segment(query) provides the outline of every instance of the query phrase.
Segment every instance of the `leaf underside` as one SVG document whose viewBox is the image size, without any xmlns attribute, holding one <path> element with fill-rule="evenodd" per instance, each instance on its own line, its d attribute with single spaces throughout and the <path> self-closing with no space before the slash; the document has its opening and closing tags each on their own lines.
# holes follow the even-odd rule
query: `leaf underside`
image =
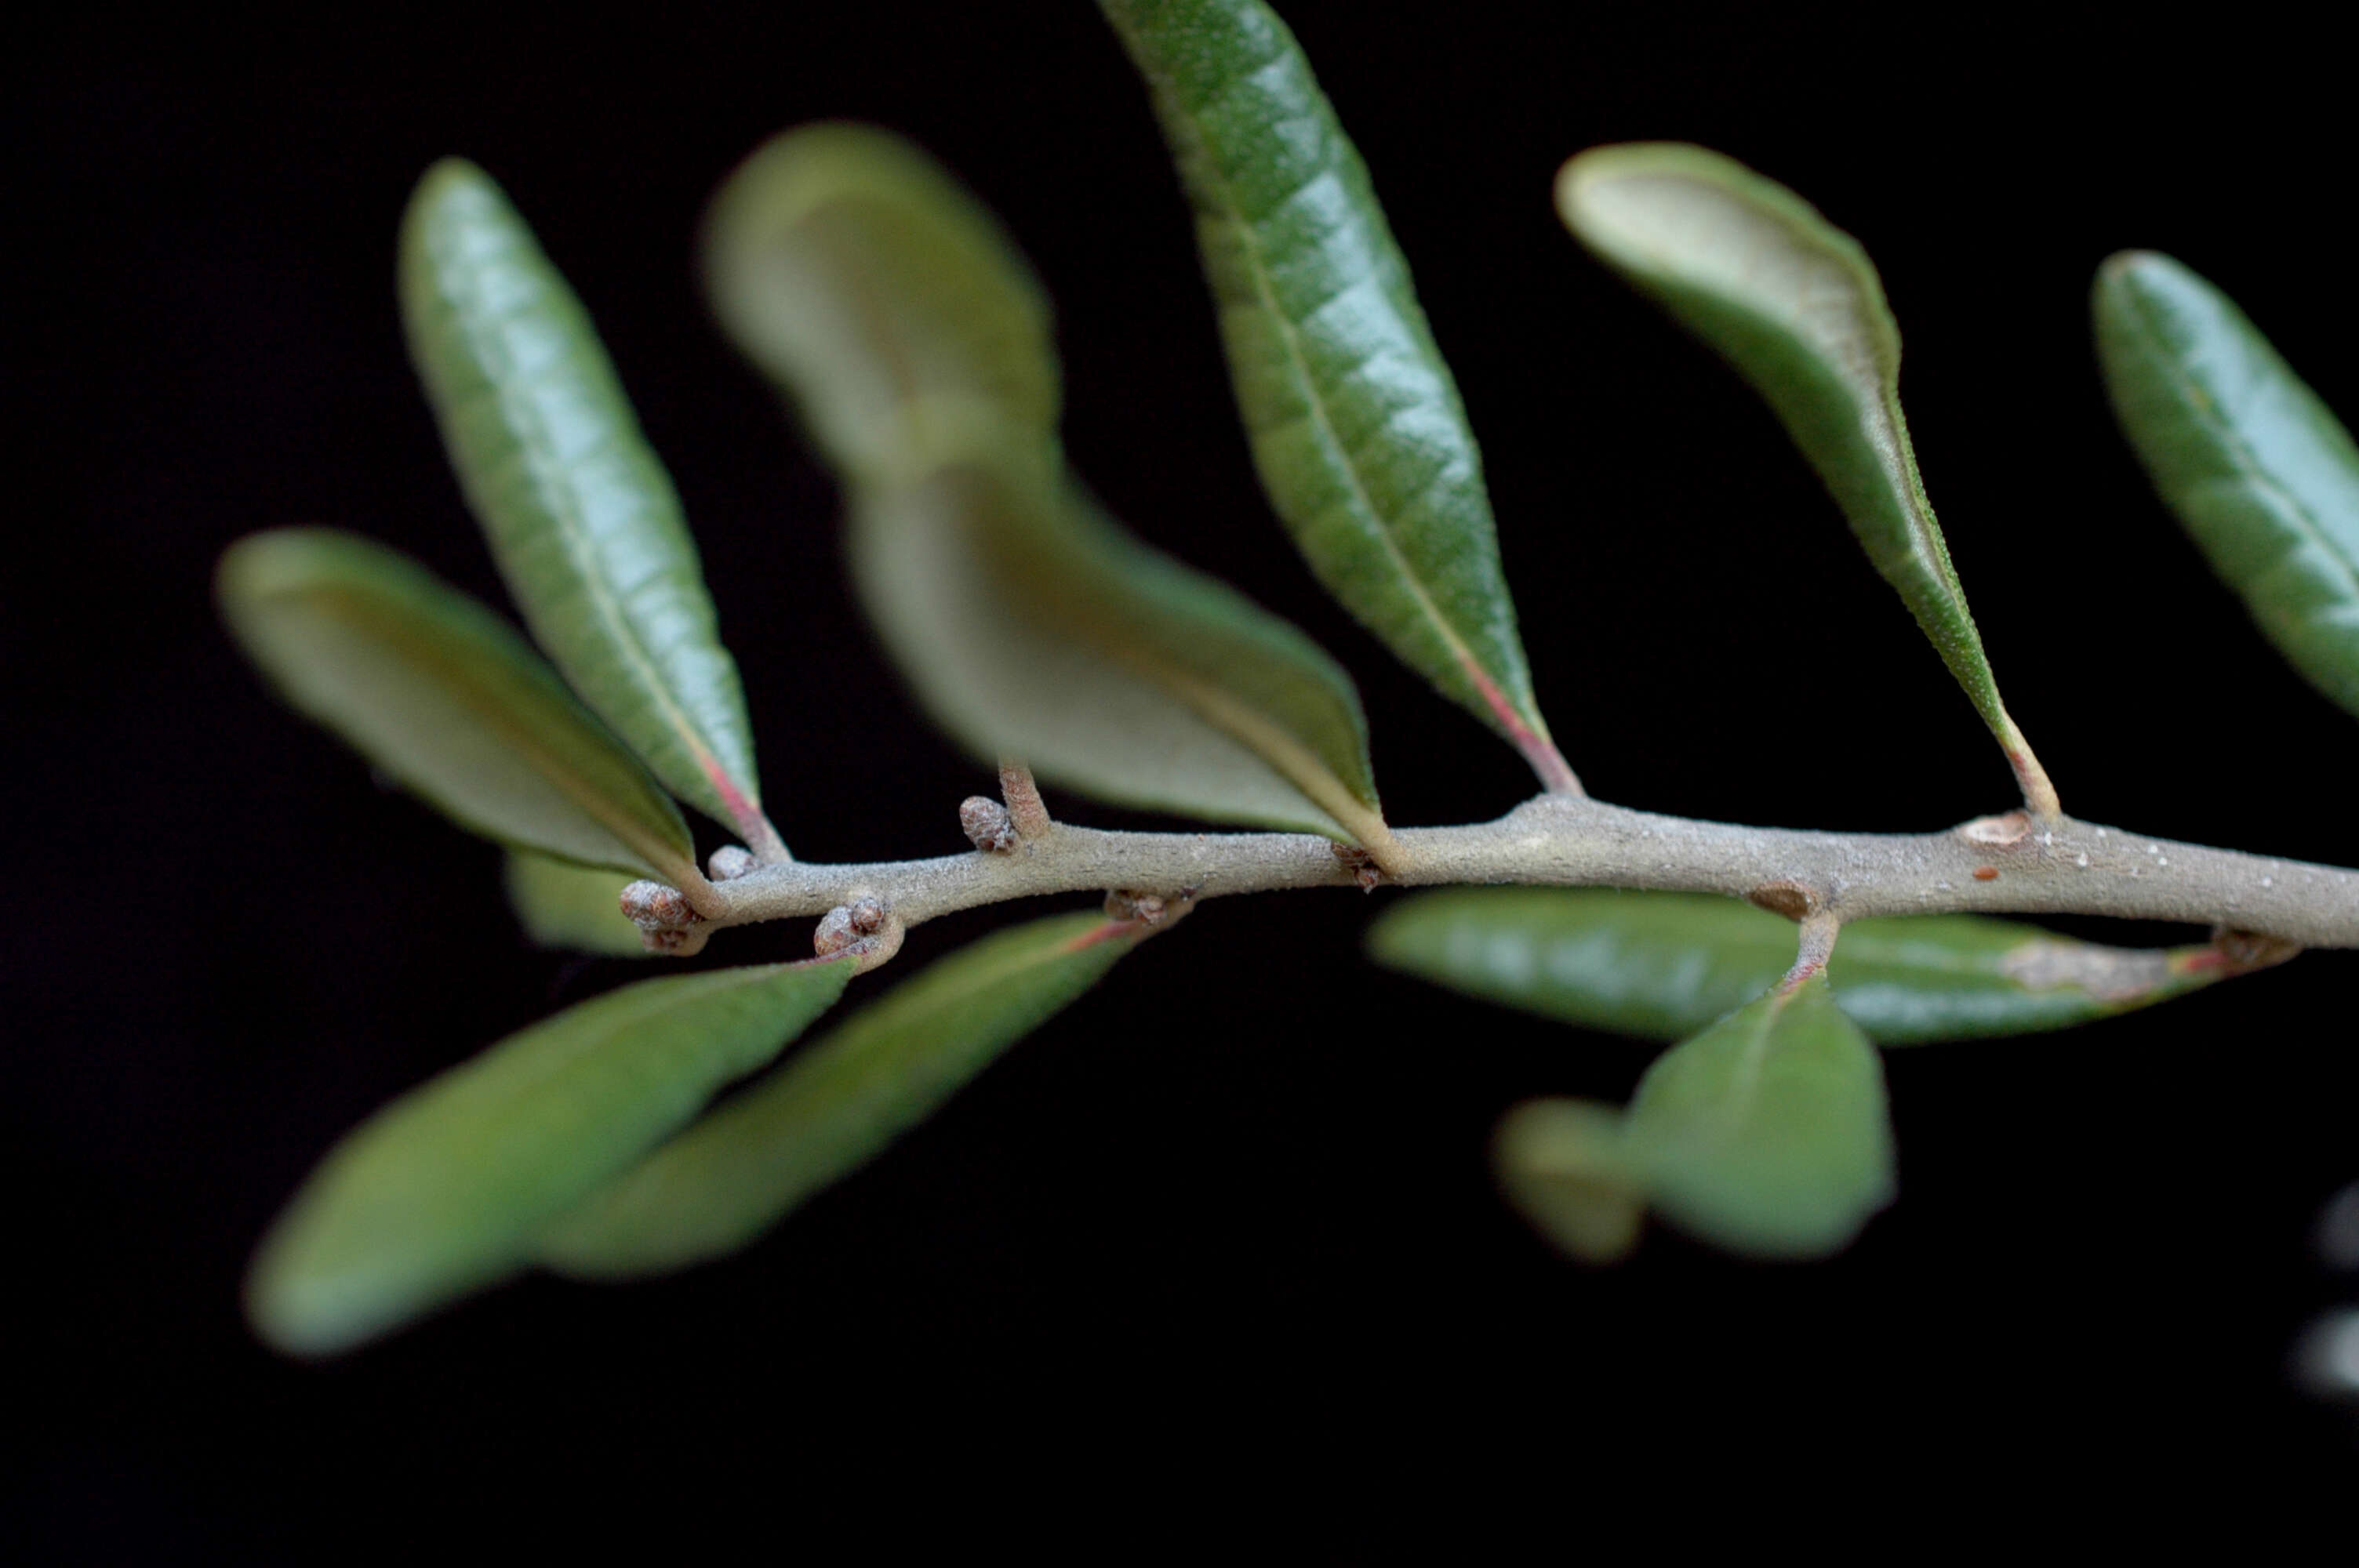
<svg viewBox="0 0 2359 1568">
<path fill-rule="evenodd" d="M 400 238 L 400 294 L 411 352 L 463 489 L 533 636 L 589 706 L 639 753 L 671 791 L 752 840 L 765 837 L 751 734 L 736 665 L 720 641 L 695 546 L 669 478 L 646 439 L 587 313 L 498 187 L 474 165 L 451 157 L 429 169 L 412 199 Z"/>
<path fill-rule="evenodd" d="M 2054 810 L 2052 792 L 2006 708 L 1920 477 L 1897 394 L 1901 343 L 1875 271 L 1859 244 L 1792 192 L 1716 152 L 1680 144 L 1638 144 L 1594 148 L 1570 160 L 1558 178 L 1559 212 L 1582 243 L 1724 358 L 1762 395 L 1832 493 L 1876 569 L 1898 593 L 2007 754 L 2036 808 Z"/>
<path fill-rule="evenodd" d="M 1012 1044 L 1087 990 L 1136 941 L 1138 928 L 1084 914 L 1055 917 L 1002 931 L 945 958 L 901 983 L 548 1227 L 536 1243 L 540 1261 L 564 1273 L 589 1277 L 628 1277 L 673 1270 L 739 1250 L 808 1198 L 852 1173 L 950 1098 Z"/>
<path fill-rule="evenodd" d="M 1694 894 L 1538 888 L 1449 890 L 1417 895 L 1398 903 L 1370 929 L 1369 951 L 1378 961 L 1452 989 L 1569 1023 L 1665 1041 L 1685 1037 L 1767 989 L 1792 965 L 1797 942 L 1793 923 L 1736 900 Z M 2064 938 L 2024 923 L 1969 915 L 1863 919 L 1846 924 L 1828 971 L 1838 1005 L 1876 1042 L 1887 1046 L 2057 1030 L 2170 1000 L 2227 976 L 2212 947 L 2135 950 Z"/>
<path fill-rule="evenodd" d="M 2131 252 L 2110 258 L 2099 271 L 2093 303 L 2101 360 L 2117 418 L 2162 499 L 2273 644 L 2319 691 L 2354 715 L 2359 715 L 2359 451 L 2347 430 L 2229 298 L 2184 265 L 2155 253 Z"/>
<path fill-rule="evenodd" d="M 701 885 L 687 825 L 649 773 L 580 704 L 538 654 L 498 617 L 396 552 L 348 534 L 292 528 L 248 536 L 223 556 L 216 586 L 224 616 L 244 647 L 294 706 L 336 731 L 375 763 L 473 832 L 572 861 L 659 876 L 684 888 Z"/>
<path fill-rule="evenodd" d="M 1285 23 L 1257 0 L 1179 5 L 1106 0 L 1103 7 L 1147 81 L 1196 220 L 1199 243 L 1254 460 L 1274 508 L 1322 585 L 1411 667 L 1516 745 L 1550 789 L 1577 788 L 1539 714 L 1502 567 L 1477 445 L 1364 168 Z"/>
<path fill-rule="evenodd" d="M 743 350 L 786 390 L 850 492 L 853 575 L 888 649 L 934 719 L 983 756 L 1019 755 L 1044 777 L 1105 798 L 1218 820 L 1293 827 L 1389 849 L 1367 760 L 1364 724 L 1350 679 L 1299 632 L 1225 588 L 1127 538 L 1066 474 L 1056 434 L 1058 377 L 1047 307 L 1029 272 L 986 214 L 922 155 L 878 131 L 825 125 L 781 136 L 751 158 L 716 198 L 707 265 L 717 310 Z"/>
<path fill-rule="evenodd" d="M 527 850 L 509 850 L 506 860 L 503 881 L 511 906 L 530 940 L 545 947 L 635 958 L 651 957 L 637 926 L 621 912 L 618 900 L 623 882 L 612 871 L 576 865 Z"/>
</svg>

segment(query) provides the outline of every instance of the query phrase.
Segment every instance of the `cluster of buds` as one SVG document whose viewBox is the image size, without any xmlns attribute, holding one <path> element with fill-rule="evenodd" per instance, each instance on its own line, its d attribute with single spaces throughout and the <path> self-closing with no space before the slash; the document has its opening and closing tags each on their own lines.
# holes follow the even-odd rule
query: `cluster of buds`
<svg viewBox="0 0 2359 1568">
<path fill-rule="evenodd" d="M 886 962 L 899 950 L 905 928 L 880 899 L 864 895 L 831 910 L 821 919 L 813 933 L 814 953 L 822 957 L 850 952 L 857 957 L 862 972 Z"/>
<path fill-rule="evenodd" d="M 1107 918 L 1117 921 L 1135 922 L 1152 929 L 1175 922 L 1190 909 L 1197 889 L 1189 888 L 1168 894 L 1124 889 L 1107 891 L 1103 907 Z"/>
</svg>

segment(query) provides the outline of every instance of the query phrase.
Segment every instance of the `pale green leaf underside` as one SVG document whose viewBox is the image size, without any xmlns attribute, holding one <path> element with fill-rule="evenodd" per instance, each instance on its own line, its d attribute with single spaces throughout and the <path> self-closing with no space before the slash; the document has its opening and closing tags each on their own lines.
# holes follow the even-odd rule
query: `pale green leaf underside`
<svg viewBox="0 0 2359 1568">
<path fill-rule="evenodd" d="M 1085 914 L 1038 921 L 996 934 L 959 951 L 897 986 L 549 1227 L 537 1243 L 539 1260 L 560 1271 L 583 1276 L 632 1276 L 676 1269 L 740 1249 L 805 1200 L 850 1173 L 939 1108 L 1011 1044 L 1076 999 L 1136 944 L 1136 929 Z"/>
<path fill-rule="evenodd" d="M 1030 271 L 985 210 L 919 151 L 881 130 L 827 124 L 792 131 L 766 144 L 733 175 L 715 198 L 705 235 L 706 278 L 717 315 L 741 350 L 790 396 L 814 441 L 851 489 L 889 489 L 922 480 L 944 465 L 980 459 L 1038 463 L 1053 473 L 1060 393 L 1049 306 Z"/>
<path fill-rule="evenodd" d="M 841 994 L 853 964 L 844 958 L 646 980 L 569 1010 L 506 1039 L 385 1108 L 340 1142 L 309 1179 L 263 1244 L 247 1282 L 248 1313 L 265 1339 L 291 1353 L 325 1356 L 349 1348 L 525 1266 L 533 1234 L 690 1120 L 721 1087 L 762 1066 Z"/>
<path fill-rule="evenodd" d="M 576 699 L 534 651 L 491 611 L 393 550 L 332 530 L 267 532 L 244 539 L 224 555 L 216 583 L 223 614 L 244 647 L 294 706 L 339 733 L 374 762 L 474 832 L 567 860 L 658 876 L 681 887 L 698 884 L 691 839 L 677 808 L 642 765 Z"/>
<path fill-rule="evenodd" d="M 400 247 L 400 295 L 411 351 L 464 491 L 533 635 L 586 703 L 637 751 L 674 793 L 750 838 L 762 834 L 754 752 L 737 668 L 718 637 L 714 614 L 676 492 L 641 429 L 585 310 L 497 186 L 473 165 L 453 158 L 438 163 L 420 182 L 405 219 Z"/>
<path fill-rule="evenodd" d="M 717 309 L 745 351 L 787 390 L 850 492 L 854 578 L 889 649 L 936 720 L 984 756 L 1019 755 L 1043 777 L 1104 798 L 1214 819 L 1304 829 L 1384 846 L 1362 715 L 1349 678 L 1299 633 L 1222 586 L 1136 543 L 1103 517 L 1065 474 L 1056 437 L 1057 376 L 1046 307 L 1028 272 L 987 214 L 920 154 L 878 131 L 827 125 L 782 136 L 755 156 L 716 199 L 708 260 Z"/>
<path fill-rule="evenodd" d="M 852 536 L 853 568 L 873 618 L 933 717 L 981 755 L 1020 754 L 1044 777 L 1101 798 L 1212 819 L 1321 833 L 1375 848 L 1386 839 L 1367 758 L 1364 719 L 1349 678 L 1296 630 L 1223 586 L 1125 536 L 1072 494 L 1049 499 L 984 469 L 965 469 L 860 503 Z"/>
<path fill-rule="evenodd" d="M 1732 364 L 1763 396 L 1836 500 L 1876 569 L 1894 587 L 2021 773 L 2029 755 L 2005 708 L 1918 469 L 1898 396 L 1900 340 L 1875 269 L 1859 245 L 1790 191 L 1717 153 L 1679 144 L 1636 144 L 1592 149 L 1567 163 L 1556 187 L 1560 213 L 1579 240 Z"/>
<path fill-rule="evenodd" d="M 2160 495 L 2274 645 L 2321 694 L 2359 716 L 2359 451 L 2347 430 L 2229 298 L 2181 264 L 2154 253 L 2124 253 L 2106 261 L 2096 281 L 2093 308 L 2101 357 L 2116 416 Z"/>
<path fill-rule="evenodd" d="M 1843 1014 L 1822 976 L 1783 996 L 1772 992 L 1741 1008 L 1657 1059 L 1623 1116 L 1586 1102 L 1538 1102 L 1504 1123 L 1497 1151 L 1508 1192 L 1545 1232 L 1579 1255 L 1606 1260 L 1626 1249 L 1636 1232 L 1636 1208 L 1642 1200 L 1680 1228 L 1740 1255 L 1778 1259 L 1819 1258 L 1842 1249 L 1893 1195 L 1897 1184 L 1881 1065 L 1869 1040 Z"/>
<path fill-rule="evenodd" d="M 1477 445 L 1367 175 L 1288 28 L 1258 0 L 1180 5 L 1105 0 L 1104 9 L 1147 82 L 1190 203 L 1239 404 L 1263 486 L 1319 580 L 1407 663 L 1519 747 L 1552 788 L 1571 784 L 1538 709 L 1502 567 Z"/>
<path fill-rule="evenodd" d="M 503 879 L 510 904 L 527 935 L 538 946 L 614 957 L 643 957 L 650 956 L 636 925 L 621 913 L 618 898 L 624 881 L 611 871 L 576 865 L 527 850 L 511 850 L 506 857 Z"/>
<path fill-rule="evenodd" d="M 1369 950 L 1382 963 L 1453 989 L 1569 1023 L 1668 1041 L 1687 1036 L 1769 988 L 1792 964 L 1797 947 L 1793 923 L 1738 901 L 1694 894 L 1536 888 L 1452 890 L 1417 895 L 1396 905 L 1370 929 Z M 1828 973 L 1841 1008 L 1880 1044 L 1904 1044 L 2056 1030 L 2162 1001 L 2211 983 L 2227 973 L 2210 946 L 2134 950 L 2063 938 L 2026 924 L 1971 915 L 1864 919 L 1845 925 Z"/>
</svg>

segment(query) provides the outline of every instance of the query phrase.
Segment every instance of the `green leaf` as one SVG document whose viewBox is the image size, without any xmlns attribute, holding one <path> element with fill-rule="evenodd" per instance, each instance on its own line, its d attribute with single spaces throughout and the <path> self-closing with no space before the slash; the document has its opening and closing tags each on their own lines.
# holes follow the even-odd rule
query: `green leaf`
<svg viewBox="0 0 2359 1568">
<path fill-rule="evenodd" d="M 709 256 L 717 309 L 748 354 L 788 390 L 852 492 L 853 575 L 889 648 L 935 719 L 984 756 L 1020 755 L 1043 777 L 1123 804 L 1332 835 L 1392 856 L 1367 759 L 1364 720 L 1349 677 L 1299 633 L 1220 584 L 1137 544 L 1103 518 L 1064 472 L 1056 437 L 1057 380 L 1046 308 L 1029 275 L 988 216 L 919 154 L 879 132 L 831 125 L 787 135 L 756 154 L 716 199 Z"/>
<path fill-rule="evenodd" d="M 564 1273 L 598 1278 L 662 1272 L 733 1252 L 750 1243 L 795 1206 L 854 1171 L 949 1099 L 1009 1046 L 1080 996 L 1136 943 L 1139 928 L 1087 914 L 1049 918 L 1001 932 L 955 953 L 900 984 L 551 1226 L 538 1242 L 540 1260 Z"/>
<path fill-rule="evenodd" d="M 1181 4 L 1105 0 L 1103 6 L 1146 80 L 1196 218 L 1199 242 L 1255 462 L 1273 505 L 1321 583 L 1404 661 L 1516 745 L 1551 790 L 1579 787 L 1550 739 L 1536 702 L 1502 568 L 1477 445 L 1363 164 L 1286 25 L 1258 0 Z"/>
<path fill-rule="evenodd" d="M 1098 516 L 1082 497 L 1049 493 L 973 467 L 865 501 L 854 515 L 853 566 L 872 618 L 936 720 L 985 758 L 1006 752 L 1026 758 L 1041 776 L 1104 799 L 1202 817 L 1313 832 L 1364 845 L 1384 862 L 1397 853 L 1375 795 L 1362 712 L 1350 678 L 1300 633 L 1221 584 L 1142 546 Z"/>
<path fill-rule="evenodd" d="M 1717 153 L 1675 143 L 1593 148 L 1568 162 L 1556 185 L 1560 214 L 1582 243 L 1725 358 L 1765 399 L 1832 492 L 1878 572 L 1895 588 L 2006 752 L 2035 811 L 2056 812 L 2055 793 L 2005 707 L 1920 477 L 1898 397 L 1899 337 L 1875 271 L 1859 245 L 1792 192 Z"/>
<path fill-rule="evenodd" d="M 2349 433 L 2230 299 L 2182 265 L 2153 252 L 2125 252 L 2107 259 L 2098 274 L 2093 303 L 2101 359 L 2117 417 L 2161 497 L 2279 652 L 2322 694 L 2359 716 L 2359 452 Z"/>
<path fill-rule="evenodd" d="M 886 132 L 834 124 L 797 129 L 766 143 L 731 177 L 714 200 L 705 239 L 707 279 L 716 312 L 736 343 L 799 406 L 809 432 L 851 489 L 892 488 L 921 481 L 943 467 L 979 459 L 1055 472 L 1060 392 L 1049 306 L 1030 271 L 982 207 L 923 154 Z"/>
<path fill-rule="evenodd" d="M 720 642 L 696 552 L 670 480 L 646 440 L 586 312 L 498 187 L 474 165 L 451 157 L 429 169 L 410 202 L 400 242 L 400 293 L 412 355 L 440 423 L 451 461 L 531 633 L 585 702 L 643 757 L 669 789 L 764 849 L 783 853 L 761 812 L 751 734 L 735 664 Z"/>
<path fill-rule="evenodd" d="M 1377 961 L 1458 990 L 1573 1024 L 1669 1041 L 1692 1033 L 1771 986 L 1792 965 L 1797 941 L 1793 923 L 1735 900 L 1692 894 L 1539 888 L 1450 890 L 1417 895 L 1397 904 L 1371 927 L 1368 947 Z M 2125 949 L 2065 938 L 2022 923 L 1968 915 L 1864 919 L 1845 925 L 1828 972 L 1842 1009 L 1881 1044 L 1905 1044 L 2059 1029 L 2164 1001 L 2229 976 L 2215 948 Z"/>
<path fill-rule="evenodd" d="M 1663 1054 L 1644 1076 L 1625 1117 L 1624 1141 L 1658 1210 L 1679 1226 L 1733 1251 L 1761 1257 L 1816 1257 L 1840 1250 L 1893 1195 L 1896 1183 L 1881 1064 L 1871 1043 L 1837 1006 L 1822 974 L 1788 993 L 1773 990 Z"/>
<path fill-rule="evenodd" d="M 691 1119 L 722 1086 L 760 1067 L 840 996 L 854 964 L 840 959 L 720 971 L 640 982 L 576 1007 L 509 1037 L 386 1107 L 345 1138 L 317 1169 L 263 1243 L 247 1282 L 248 1314 L 268 1343 L 297 1355 L 331 1355 L 352 1347 L 459 1296 L 495 1282 L 528 1262 L 532 1235 Z"/>
<path fill-rule="evenodd" d="M 249 535 L 224 554 L 216 583 L 223 613 L 244 647 L 294 706 L 335 730 L 372 761 L 474 832 L 575 861 L 658 876 L 694 894 L 704 886 L 680 813 L 645 770 L 572 696 L 545 663 L 495 615 L 395 551 L 331 530 L 290 529 Z"/>
<path fill-rule="evenodd" d="M 621 913 L 618 901 L 622 885 L 612 871 L 572 864 L 525 850 L 511 850 L 506 860 L 505 882 L 510 903 L 528 936 L 538 946 L 616 957 L 643 957 L 650 956 L 636 925 Z"/>
</svg>

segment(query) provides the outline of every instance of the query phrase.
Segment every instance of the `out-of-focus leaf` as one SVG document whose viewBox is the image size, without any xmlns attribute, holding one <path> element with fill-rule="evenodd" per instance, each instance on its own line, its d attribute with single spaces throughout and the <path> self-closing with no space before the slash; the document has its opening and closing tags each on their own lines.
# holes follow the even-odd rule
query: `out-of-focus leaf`
<svg viewBox="0 0 2359 1568">
<path fill-rule="evenodd" d="M 539 946 L 619 957 L 650 957 L 637 926 L 620 912 L 619 898 L 622 882 L 613 872 L 556 860 L 527 850 L 511 850 L 506 859 L 505 881 L 510 903 L 527 935 Z"/>
<path fill-rule="evenodd" d="M 216 583 L 223 615 L 244 647 L 293 705 L 342 735 L 376 764 L 475 832 L 571 860 L 655 875 L 686 890 L 702 888 L 690 836 L 677 808 L 642 765 L 575 699 L 548 665 L 501 619 L 395 551 L 337 531 L 299 529 L 252 535 L 224 554 Z"/>
<path fill-rule="evenodd" d="M 1046 496 L 987 469 L 972 467 L 868 500 L 854 516 L 853 566 L 872 615 L 935 719 L 984 756 L 1020 754 L 1042 775 L 1099 797 L 1203 817 L 1317 832 L 1365 846 L 1384 862 L 1394 854 L 1368 764 L 1364 722 L 1350 678 L 1299 632 L 1221 584 L 1142 546 L 1094 514 L 1079 495 Z"/>
<path fill-rule="evenodd" d="M 749 161 L 716 199 L 709 260 L 717 308 L 748 354 L 787 389 L 852 492 L 853 573 L 888 647 L 936 719 L 984 756 L 1021 755 L 1041 776 L 1105 798 L 1212 818 L 1307 829 L 1364 844 L 1384 862 L 1392 852 L 1367 761 L 1364 724 L 1350 679 L 1299 632 L 1223 587 L 1135 542 L 1104 519 L 1064 472 L 1055 433 L 1058 392 L 1047 308 L 1030 276 L 987 215 L 919 154 L 879 132 L 825 125 L 780 137 Z"/>
<path fill-rule="evenodd" d="M 1516 745 L 1550 789 L 1577 788 L 1538 712 L 1503 572 L 1476 442 L 1364 167 L 1287 26 L 1259 0 L 1103 0 L 1103 8 L 1147 81 L 1197 221 L 1198 237 L 1253 455 L 1272 503 L 1321 582 L 1405 661 Z"/>
<path fill-rule="evenodd" d="M 776 843 L 761 812 L 750 730 L 735 664 L 720 642 L 694 545 L 671 481 L 645 438 L 586 312 L 496 184 L 472 163 L 449 157 L 429 169 L 409 204 L 400 243 L 400 292 L 410 350 L 465 492 L 532 633 L 586 703 L 635 748 L 669 788 L 764 849 Z"/>
<path fill-rule="evenodd" d="M 811 437 L 851 489 L 891 488 L 922 481 L 945 466 L 979 460 L 1055 473 L 1060 393 L 1049 306 L 1031 272 L 981 206 L 922 153 L 886 133 L 855 125 L 824 124 L 791 131 L 766 143 L 733 175 L 716 197 L 706 228 L 706 277 L 716 312 L 738 346 L 793 399 Z"/>
<path fill-rule="evenodd" d="M 505 1040 L 382 1109 L 330 1152 L 259 1249 L 247 1286 L 248 1313 L 263 1337 L 297 1355 L 334 1355 L 515 1271 L 529 1260 L 532 1235 L 691 1119 L 721 1087 L 763 1065 L 840 996 L 854 965 L 846 957 L 646 980 L 575 1007 Z"/>
<path fill-rule="evenodd" d="M 961 950 L 900 984 L 552 1225 L 539 1238 L 538 1254 L 550 1268 L 579 1276 L 632 1276 L 668 1271 L 738 1250 L 805 1200 L 853 1171 L 946 1101 L 1014 1043 L 1081 995 L 1135 944 L 1140 928 L 1090 914 L 1049 918 L 1004 931 Z"/>
<path fill-rule="evenodd" d="M 1734 1253 L 1778 1260 L 1821 1257 L 1841 1250 L 1892 1196 L 1896 1186 L 1882 1068 L 1873 1045 L 1839 1009 L 1822 975 L 1788 992 L 1772 990 L 1662 1054 L 1645 1075 L 1625 1114 L 1585 1101 L 1538 1101 L 1520 1108 L 1504 1123 L 1495 1151 L 1508 1195 L 1546 1235 L 1577 1256 L 1605 1262 L 1625 1252 L 1635 1239 L 1640 1199 L 1679 1227 Z"/>
<path fill-rule="evenodd" d="M 1793 962 L 1797 940 L 1792 922 L 1735 900 L 1692 894 L 1542 888 L 1447 889 L 1400 902 L 1370 929 L 1370 953 L 1382 963 L 1453 989 L 1573 1024 L 1669 1041 L 1693 1033 L 1771 986 Z M 1968 914 L 1866 919 L 1846 924 L 1829 972 L 1841 1008 L 1880 1044 L 1902 1044 L 2060 1029 L 2168 1000 L 2228 976 L 2214 948 L 2126 949 L 2066 938 L 2021 923 Z"/>
<path fill-rule="evenodd" d="M 2125 252 L 2107 259 L 2098 274 L 2093 304 L 2101 358 L 2117 418 L 2162 498 L 2279 652 L 2321 693 L 2359 716 L 2359 452 L 2350 434 L 2232 301 L 2184 265 L 2153 252 Z"/>
<path fill-rule="evenodd" d="M 1510 1202 L 1564 1252 L 1589 1262 L 1616 1261 L 1634 1249 L 1640 1231 L 1646 1202 L 1645 1180 L 1625 1152 L 1622 1112 L 1614 1108 L 1574 1098 L 1526 1101 L 1503 1119 L 1494 1143 L 1494 1161 Z"/>
<path fill-rule="evenodd" d="M 1645 1176 L 1652 1205 L 1675 1224 L 1733 1251 L 1765 1257 L 1814 1257 L 1840 1250 L 1894 1195 L 1896 1183 L 1882 1067 L 1873 1044 L 1837 1006 L 1822 974 L 1786 994 L 1773 990 L 1663 1054 L 1643 1076 L 1624 1122 L 1625 1147 Z"/>
<path fill-rule="evenodd" d="M 2006 752 L 2035 810 L 2055 811 L 2054 792 L 2005 707 L 1919 475 L 1898 396 L 1900 340 L 1875 271 L 1859 245 L 1792 192 L 1717 153 L 1680 144 L 1637 144 L 1596 148 L 1571 159 L 1557 181 L 1559 211 L 1577 239 L 1725 358 L 1764 397 L 1832 492 L 1878 572 L 1896 589 Z"/>
</svg>

